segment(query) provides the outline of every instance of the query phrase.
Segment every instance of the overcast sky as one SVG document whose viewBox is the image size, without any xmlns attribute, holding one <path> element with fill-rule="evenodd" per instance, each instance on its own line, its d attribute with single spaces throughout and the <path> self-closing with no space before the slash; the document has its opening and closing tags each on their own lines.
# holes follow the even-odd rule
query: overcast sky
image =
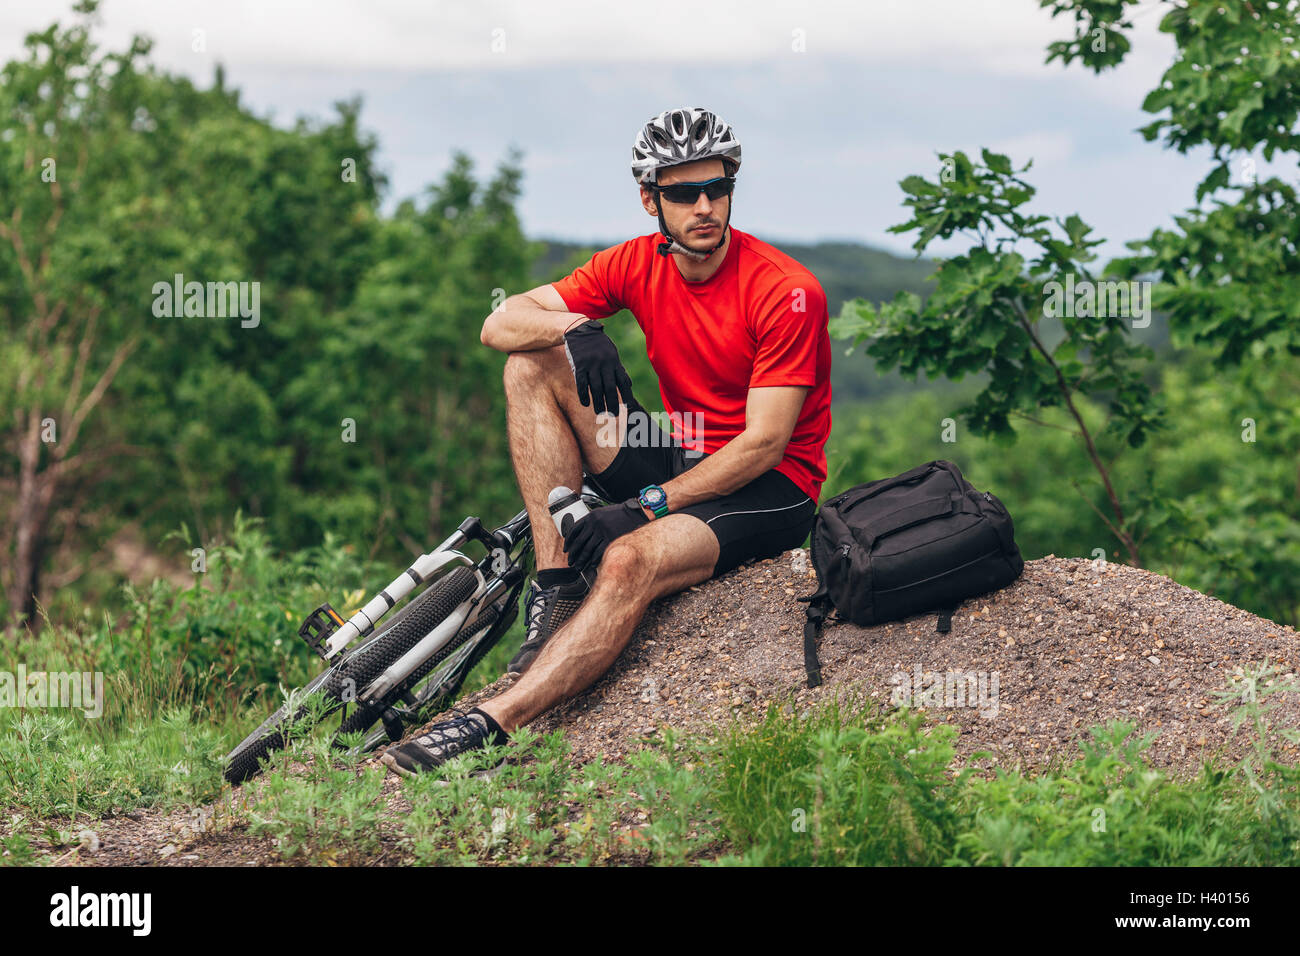
<svg viewBox="0 0 1300 956">
<path fill-rule="evenodd" d="M 1110 256 L 1184 208 L 1209 165 L 1206 155 L 1180 156 L 1143 141 L 1133 130 L 1151 120 L 1139 107 L 1172 56 L 1173 42 L 1155 29 L 1163 10 L 1154 0 L 1141 8 L 1132 54 L 1122 68 L 1099 77 L 1078 67 L 1044 66 L 1046 43 L 1069 35 L 1071 23 L 1051 20 L 1035 0 L 858 0 L 854 2 L 744 0 L 579 3 L 572 0 L 218 0 L 104 0 L 99 35 L 102 45 L 119 49 L 134 32 L 153 37 L 155 63 L 207 86 L 218 61 L 251 108 L 285 125 L 301 114 L 328 116 L 335 101 L 361 94 L 363 123 L 379 137 L 381 164 L 390 177 L 389 203 L 418 193 L 446 169 L 453 149 L 466 150 L 487 172 L 515 145 L 524 151 L 523 222 L 530 236 L 615 241 L 656 228 L 640 208 L 628 164 L 632 139 L 647 117 L 671 106 L 707 105 L 736 127 L 745 151 L 733 223 L 770 241 L 850 239 L 905 252 L 910 240 L 885 231 L 905 218 L 897 181 L 910 173 L 937 174 L 936 152 L 987 146 L 1035 163 L 1028 177 L 1039 189 L 1035 209 L 1056 216 L 1077 212 L 1112 242 L 1102 251 Z M 70 1 L 31 0 L 0 7 L 0 52 L 7 60 L 20 52 L 23 34 L 67 15 Z"/>
</svg>

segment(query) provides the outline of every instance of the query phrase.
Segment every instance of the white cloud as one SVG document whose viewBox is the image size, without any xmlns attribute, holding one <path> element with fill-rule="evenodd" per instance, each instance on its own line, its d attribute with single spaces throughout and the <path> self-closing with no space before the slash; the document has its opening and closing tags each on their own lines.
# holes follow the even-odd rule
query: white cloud
<svg viewBox="0 0 1300 956">
<path fill-rule="evenodd" d="M 900 248 L 911 240 L 883 233 L 905 216 L 896 182 L 907 174 L 933 172 L 936 152 L 987 145 L 1020 161 L 1034 157 L 1035 210 L 1062 214 L 1077 209 L 1108 237 L 1139 235 L 1189 201 L 1192 177 L 1204 174 L 1205 160 L 1168 154 L 1131 133 L 1146 120 L 1138 105 L 1171 58 L 1172 42 L 1155 31 L 1160 3 L 1142 9 L 1133 51 L 1120 69 L 1096 76 L 1079 67 L 1044 66 L 1045 46 L 1071 33 L 1072 21 L 1050 18 L 1035 0 L 866 0 L 835 2 L 661 0 L 653 4 L 567 0 L 219 0 L 103 0 L 98 41 L 116 50 L 141 31 L 156 40 L 152 61 L 207 86 L 219 60 L 251 109 L 283 122 L 299 114 L 328 116 L 334 99 L 364 93 L 364 125 L 380 134 L 381 164 L 393 175 L 393 199 L 416 194 L 445 168 L 453 149 L 465 149 L 489 170 L 512 144 L 524 147 L 527 174 L 521 208 L 527 230 L 544 234 L 611 238 L 654 225 L 643 221 L 625 164 L 636 124 L 665 106 L 699 102 L 716 109 L 740 130 L 747 154 L 742 227 L 789 238 L 858 237 Z M 18 53 L 23 33 L 70 17 L 71 0 L 0 5 L 0 60 Z M 795 29 L 806 30 L 807 53 L 790 50 Z M 505 52 L 491 53 L 492 29 L 504 29 Z M 195 28 L 205 30 L 206 53 L 190 50 Z"/>
<path fill-rule="evenodd" d="M 976 69 L 986 73 L 1030 77 L 1041 71 L 1045 44 L 1072 29 L 1065 20 L 1052 21 L 1034 0 L 813 0 L 809 3 L 786 0 L 659 0 L 652 4 L 579 0 L 488 0 L 432 3 L 412 0 L 105 0 L 101 8 L 104 38 L 116 47 L 137 31 L 154 37 L 156 60 L 169 68 L 209 75 L 211 62 L 341 69 L 512 69 L 546 64 L 621 63 L 669 63 L 697 65 L 794 57 L 848 57 L 872 63 L 932 64 L 937 69 Z M 26 30 L 41 29 L 71 7 L 65 2 L 20 5 L 0 12 L 0 55 L 12 56 Z M 1135 56 L 1143 61 L 1155 19 L 1147 18 Z M 191 49 L 193 29 L 205 30 L 206 53 Z M 797 31 L 803 31 L 806 53 L 792 52 Z"/>
</svg>

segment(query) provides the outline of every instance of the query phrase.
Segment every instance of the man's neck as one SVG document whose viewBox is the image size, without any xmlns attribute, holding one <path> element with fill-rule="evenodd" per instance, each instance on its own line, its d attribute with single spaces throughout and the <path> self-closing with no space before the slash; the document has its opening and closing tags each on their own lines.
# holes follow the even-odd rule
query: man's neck
<svg viewBox="0 0 1300 956">
<path fill-rule="evenodd" d="M 722 246 L 718 249 L 707 259 L 701 262 L 679 253 L 673 253 L 672 257 L 676 263 L 682 278 L 688 282 L 702 282 L 711 277 L 722 265 L 728 253 L 733 234 L 729 224 L 726 229 L 726 235 Z"/>
</svg>

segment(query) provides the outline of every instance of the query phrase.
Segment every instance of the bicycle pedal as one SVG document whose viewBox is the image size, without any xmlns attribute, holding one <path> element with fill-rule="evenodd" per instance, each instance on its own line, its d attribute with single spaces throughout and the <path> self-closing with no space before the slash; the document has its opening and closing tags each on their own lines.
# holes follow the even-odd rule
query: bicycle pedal
<svg viewBox="0 0 1300 956">
<path fill-rule="evenodd" d="M 315 654 L 323 659 L 328 659 L 325 649 L 325 644 L 329 637 L 345 623 L 335 610 L 327 603 L 323 603 L 305 619 L 298 632 L 299 636 Z"/>
<path fill-rule="evenodd" d="M 380 713 L 380 720 L 389 739 L 393 744 L 399 741 L 404 737 L 407 724 L 407 715 L 403 708 L 387 707 Z"/>
</svg>

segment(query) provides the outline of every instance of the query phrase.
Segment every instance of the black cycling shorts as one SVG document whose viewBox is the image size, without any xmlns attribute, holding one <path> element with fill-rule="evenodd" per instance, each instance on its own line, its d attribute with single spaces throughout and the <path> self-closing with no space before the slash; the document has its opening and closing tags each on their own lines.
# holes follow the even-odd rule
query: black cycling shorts
<svg viewBox="0 0 1300 956">
<path fill-rule="evenodd" d="M 721 575 L 748 560 L 766 558 L 803 545 L 812 527 L 817 504 L 785 475 L 771 469 L 731 494 L 670 512 L 693 515 L 704 521 L 718 539 L 720 554 L 711 576 Z M 673 441 L 650 419 L 644 433 L 647 439 L 629 447 L 626 437 L 611 465 L 599 474 L 587 476 L 589 484 L 611 503 L 637 497 L 641 489 L 651 484 L 661 485 L 703 460 L 708 454 L 689 451 Z M 633 398 L 628 407 L 630 416 L 634 412 L 646 415 L 645 409 Z"/>
</svg>

